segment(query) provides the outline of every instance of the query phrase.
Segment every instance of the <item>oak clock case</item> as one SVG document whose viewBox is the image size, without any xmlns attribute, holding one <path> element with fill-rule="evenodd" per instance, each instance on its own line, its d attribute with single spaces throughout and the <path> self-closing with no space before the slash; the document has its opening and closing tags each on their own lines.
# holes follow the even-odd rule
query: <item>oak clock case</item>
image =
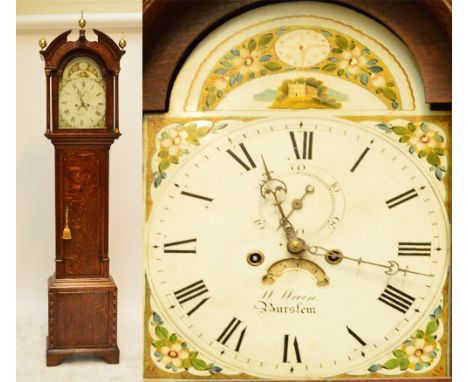
<svg viewBox="0 0 468 382">
<path fill-rule="evenodd" d="M 40 40 L 41 52 L 45 63 L 47 106 L 46 137 L 51 140 L 55 150 L 55 200 L 56 238 L 55 273 L 48 279 L 49 321 L 47 344 L 47 366 L 59 365 L 65 357 L 77 354 L 90 354 L 102 357 L 108 363 L 119 363 L 119 350 L 117 344 L 117 287 L 109 272 L 108 239 L 109 153 L 110 146 L 120 135 L 118 124 L 118 77 L 120 69 L 120 58 L 125 52 L 108 35 L 94 29 L 98 41 L 91 41 L 86 38 L 85 22 L 82 18 L 80 22 L 79 38 L 75 41 L 69 41 L 70 30 L 61 34 L 45 49 L 46 41 Z"/>
</svg>

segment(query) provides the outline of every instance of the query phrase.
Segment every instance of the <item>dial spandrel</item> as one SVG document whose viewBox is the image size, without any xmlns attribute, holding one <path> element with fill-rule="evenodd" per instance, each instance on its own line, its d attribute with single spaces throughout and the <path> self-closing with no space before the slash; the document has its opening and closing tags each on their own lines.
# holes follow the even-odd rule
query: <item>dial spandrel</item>
<svg viewBox="0 0 468 382">
<path fill-rule="evenodd" d="M 147 264 L 148 280 L 159 310 L 178 334 L 194 347 L 221 366 L 259 377 L 296 379 L 328 377 L 368 365 L 396 347 L 413 332 L 435 306 L 446 276 L 449 248 L 448 220 L 440 197 L 423 169 L 394 142 L 357 124 L 331 119 L 278 119 L 253 122 L 239 129 L 227 130 L 188 157 L 157 191 L 157 201 L 150 217 L 147 236 L 148 252 Z M 303 157 L 302 143 L 306 136 L 306 155 L 312 141 L 314 155 Z M 253 252 L 261 261 L 251 261 Z"/>
</svg>

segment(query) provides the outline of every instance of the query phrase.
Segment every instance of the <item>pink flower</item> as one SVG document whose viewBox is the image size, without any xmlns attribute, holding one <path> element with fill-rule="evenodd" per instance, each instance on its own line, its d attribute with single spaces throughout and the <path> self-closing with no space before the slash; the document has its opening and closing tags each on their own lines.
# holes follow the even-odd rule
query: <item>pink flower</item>
<svg viewBox="0 0 468 382">
<path fill-rule="evenodd" d="M 437 142 L 436 138 L 438 134 L 436 132 L 429 130 L 425 131 L 419 127 L 412 133 L 408 142 L 411 146 L 415 147 L 418 152 L 429 148 L 431 149 L 437 146 L 441 148 L 445 148 L 445 144 L 442 142 Z"/>
<path fill-rule="evenodd" d="M 339 63 L 339 67 L 353 74 L 357 73 L 360 67 L 367 63 L 367 59 L 361 55 L 361 50 L 357 47 L 353 48 L 355 49 L 350 50 L 346 50 L 342 52 L 342 59 Z"/>
</svg>

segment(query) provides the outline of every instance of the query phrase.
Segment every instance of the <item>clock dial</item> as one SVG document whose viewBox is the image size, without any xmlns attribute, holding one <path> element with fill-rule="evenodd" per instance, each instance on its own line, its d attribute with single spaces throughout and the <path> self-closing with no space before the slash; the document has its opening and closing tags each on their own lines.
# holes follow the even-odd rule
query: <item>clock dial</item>
<svg viewBox="0 0 468 382">
<path fill-rule="evenodd" d="M 289 32 L 280 37 L 275 44 L 275 51 L 279 59 L 289 65 L 296 67 L 305 67 L 313 65 L 321 61 L 328 56 L 330 49 L 330 45 L 325 37 L 319 33 L 311 30 L 302 29 Z"/>
<path fill-rule="evenodd" d="M 353 123 L 330 119 L 278 119 L 255 122 L 213 137 L 212 141 L 190 155 L 156 191 L 156 200 L 147 233 L 149 283 L 159 311 L 189 345 L 225 368 L 261 377 L 298 379 L 328 377 L 368 366 L 406 340 L 436 305 L 446 276 L 449 250 L 449 228 L 443 202 L 425 172 L 414 159 L 388 138 Z M 302 239 L 309 251 L 292 252 L 291 239 Z"/>
<path fill-rule="evenodd" d="M 99 66 L 92 60 L 85 58 L 79 58 L 71 61 L 67 66 L 61 79 L 59 86 L 59 112 L 60 128 L 101 128 L 105 127 L 106 98 L 106 90 Z"/>
</svg>

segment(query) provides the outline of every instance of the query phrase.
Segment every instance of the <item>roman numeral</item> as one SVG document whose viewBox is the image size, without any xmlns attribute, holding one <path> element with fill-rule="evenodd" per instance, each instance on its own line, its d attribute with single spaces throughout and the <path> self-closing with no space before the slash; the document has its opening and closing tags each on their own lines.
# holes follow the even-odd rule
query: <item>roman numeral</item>
<svg viewBox="0 0 468 382">
<path fill-rule="evenodd" d="M 399 311 L 403 313 L 407 312 L 415 300 L 415 298 L 409 295 L 390 285 L 387 285 L 384 291 L 378 299 L 378 300 Z"/>
<path fill-rule="evenodd" d="M 203 281 L 201 280 L 196 282 L 174 292 L 176 298 L 180 305 L 182 305 L 189 301 L 194 300 L 194 301 L 204 294 L 208 293 L 208 290 Z M 186 314 L 189 316 L 202 306 L 207 301 L 208 301 L 210 297 L 206 297 L 200 301 Z"/>
<path fill-rule="evenodd" d="M 346 326 L 348 333 L 359 342 L 362 346 L 366 346 L 367 345 L 365 341 L 361 338 L 351 329 L 347 326 Z"/>
<path fill-rule="evenodd" d="M 214 201 L 212 200 L 214 199 L 204 196 L 189 192 L 183 191 L 182 190 L 181 194 L 187 196 L 198 199 L 204 200 L 210 202 Z"/>
<path fill-rule="evenodd" d="M 303 135 L 302 147 L 301 154 L 293 131 L 290 131 L 290 136 L 292 143 L 294 152 L 297 159 L 312 160 L 313 138 L 313 132 L 309 131 L 304 131 L 302 135 Z"/>
<path fill-rule="evenodd" d="M 398 242 L 398 256 L 431 256 L 431 242 Z"/>
<path fill-rule="evenodd" d="M 283 362 L 285 363 L 289 362 L 288 354 L 288 350 L 290 346 L 290 344 L 289 335 L 284 335 L 284 341 L 283 358 Z M 292 342 L 292 346 L 294 350 L 295 355 L 297 363 L 302 363 L 298 344 L 297 337 L 294 337 L 294 339 Z"/>
<path fill-rule="evenodd" d="M 228 325 L 217 339 L 217 341 L 223 345 L 225 345 L 236 331 L 240 330 L 238 337 L 237 343 L 235 349 L 238 352 L 241 346 L 247 327 L 244 325 L 243 329 L 238 328 L 243 324 L 240 320 L 234 317 L 230 322 Z"/>
<path fill-rule="evenodd" d="M 350 172 L 354 172 L 355 170 L 358 166 L 365 156 L 369 151 L 370 150 L 369 147 L 366 147 L 366 148 L 355 163 L 351 169 Z"/>
<path fill-rule="evenodd" d="M 196 253 L 196 248 L 191 249 L 173 248 L 184 244 L 192 243 L 196 243 L 197 239 L 195 238 L 196 239 L 191 239 L 173 242 L 167 243 L 164 244 L 164 253 Z"/>
<path fill-rule="evenodd" d="M 243 143 L 239 145 L 243 153 L 247 160 L 248 160 L 249 164 L 245 163 L 242 159 L 231 150 L 229 149 L 228 148 L 227 153 L 239 163 L 245 170 L 249 171 L 256 167 L 256 165 L 252 158 L 245 147 Z"/>
<path fill-rule="evenodd" d="M 418 194 L 415 189 L 411 189 L 385 202 L 390 209 L 395 207 L 418 196 Z"/>
</svg>

